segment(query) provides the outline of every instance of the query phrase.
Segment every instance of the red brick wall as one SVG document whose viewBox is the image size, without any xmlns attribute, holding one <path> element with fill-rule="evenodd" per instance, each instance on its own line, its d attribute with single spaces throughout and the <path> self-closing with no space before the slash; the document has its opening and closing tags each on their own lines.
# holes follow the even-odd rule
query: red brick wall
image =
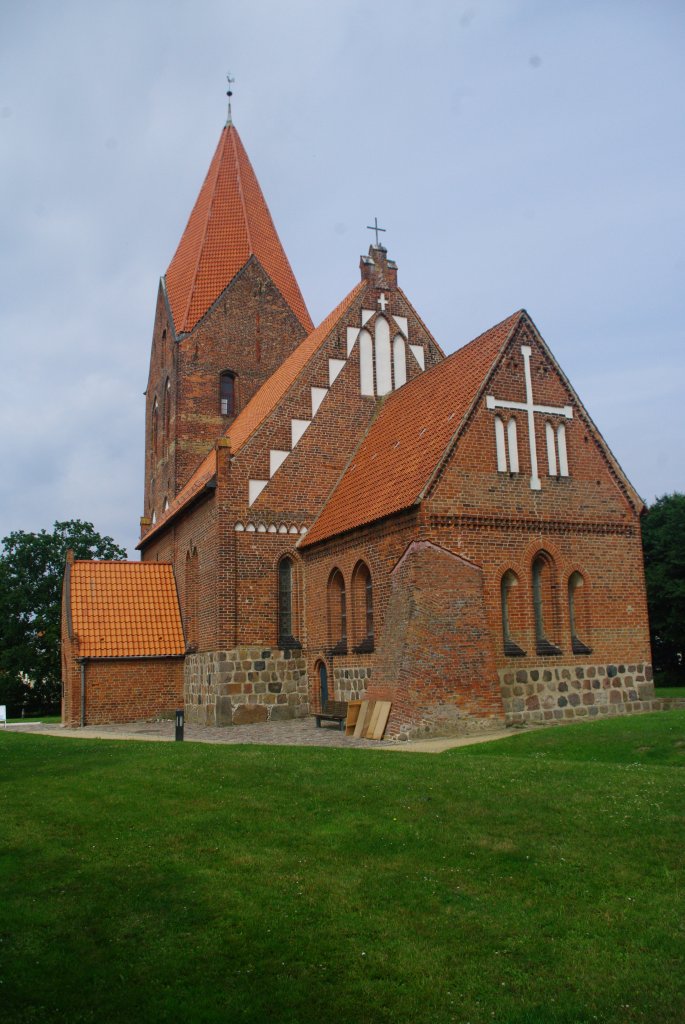
<svg viewBox="0 0 685 1024">
<path fill-rule="evenodd" d="M 85 664 L 85 724 L 93 725 L 115 722 L 126 722 L 154 716 L 172 714 L 176 708 L 183 707 L 183 658 L 178 658 L 88 660 Z M 64 690 L 63 713 L 62 719 L 64 726 L 80 726 L 80 666 L 72 660 Z"/>
</svg>

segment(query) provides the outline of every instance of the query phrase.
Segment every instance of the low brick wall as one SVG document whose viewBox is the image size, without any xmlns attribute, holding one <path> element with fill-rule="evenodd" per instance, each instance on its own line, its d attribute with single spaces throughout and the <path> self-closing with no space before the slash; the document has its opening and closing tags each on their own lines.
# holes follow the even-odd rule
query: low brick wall
<svg viewBox="0 0 685 1024">
<path fill-rule="evenodd" d="M 186 717 L 188 723 L 217 726 L 281 720 L 304 717 L 309 713 L 306 662 L 300 651 L 281 650 L 252 647 L 241 647 L 233 650 L 187 655 L 185 663 L 184 690 Z"/>
<path fill-rule="evenodd" d="M 651 666 L 643 663 L 631 664 L 572 665 L 568 666 L 515 669 L 507 668 L 499 672 L 502 696 L 507 724 L 551 723 L 581 718 L 615 715 L 639 711 L 662 710 L 663 700 L 655 700 Z"/>
</svg>

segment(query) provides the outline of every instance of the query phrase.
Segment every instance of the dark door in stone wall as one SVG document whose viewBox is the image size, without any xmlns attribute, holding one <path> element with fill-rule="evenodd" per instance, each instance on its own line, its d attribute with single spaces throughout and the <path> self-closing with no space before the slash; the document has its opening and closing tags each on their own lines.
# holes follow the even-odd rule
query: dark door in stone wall
<svg viewBox="0 0 685 1024">
<path fill-rule="evenodd" d="M 327 669 L 327 665 L 323 662 L 319 662 L 318 671 L 319 675 L 320 695 L 321 706 L 323 707 L 328 701 L 328 692 Z"/>
</svg>

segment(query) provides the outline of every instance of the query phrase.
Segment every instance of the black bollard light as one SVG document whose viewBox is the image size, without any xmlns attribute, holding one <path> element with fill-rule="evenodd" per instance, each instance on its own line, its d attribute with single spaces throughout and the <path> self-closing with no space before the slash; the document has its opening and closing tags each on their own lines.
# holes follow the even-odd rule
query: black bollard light
<svg viewBox="0 0 685 1024">
<path fill-rule="evenodd" d="M 175 725 L 175 741 L 184 741 L 184 709 L 182 708 L 176 710 Z"/>
</svg>

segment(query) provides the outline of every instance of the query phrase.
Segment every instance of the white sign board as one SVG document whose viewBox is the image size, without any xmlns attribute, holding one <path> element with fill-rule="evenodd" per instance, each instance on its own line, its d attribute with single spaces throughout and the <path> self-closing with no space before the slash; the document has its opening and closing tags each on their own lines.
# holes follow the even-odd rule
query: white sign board
<svg viewBox="0 0 685 1024">
<path fill-rule="evenodd" d="M 0 705 L 0 723 L 2 723 L 6 726 L 7 719 L 6 706 L 4 705 Z"/>
</svg>

